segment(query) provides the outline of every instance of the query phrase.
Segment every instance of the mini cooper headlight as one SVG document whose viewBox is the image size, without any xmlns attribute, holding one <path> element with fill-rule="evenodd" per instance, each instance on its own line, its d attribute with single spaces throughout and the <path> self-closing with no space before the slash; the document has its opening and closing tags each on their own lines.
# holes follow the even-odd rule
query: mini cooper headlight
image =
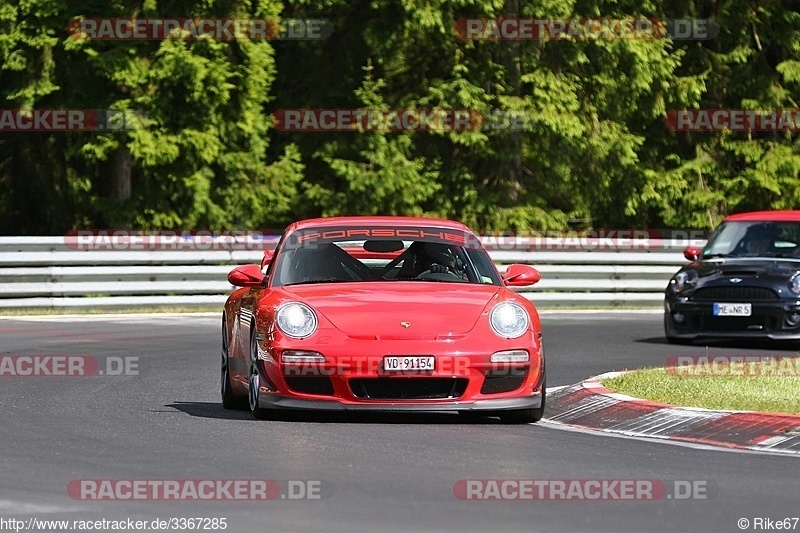
<svg viewBox="0 0 800 533">
<path fill-rule="evenodd" d="M 276 322 L 280 330 L 289 337 L 298 339 L 308 337 L 316 331 L 318 324 L 317 316 L 311 308 L 303 303 L 294 302 L 281 305 L 276 312 Z"/>
<path fill-rule="evenodd" d="M 790 291 L 796 295 L 800 295 L 800 272 L 797 272 L 791 279 L 789 283 L 789 287 Z"/>
<path fill-rule="evenodd" d="M 694 285 L 698 278 L 697 272 L 693 270 L 687 270 L 689 271 L 679 272 L 671 281 L 670 287 L 675 293 L 680 293 Z"/>
<path fill-rule="evenodd" d="M 528 315 L 524 308 L 516 303 L 505 302 L 497 305 L 493 308 L 490 314 L 490 324 L 493 330 L 498 336 L 511 339 L 519 337 L 524 334 L 528 328 L 530 323 Z"/>
</svg>

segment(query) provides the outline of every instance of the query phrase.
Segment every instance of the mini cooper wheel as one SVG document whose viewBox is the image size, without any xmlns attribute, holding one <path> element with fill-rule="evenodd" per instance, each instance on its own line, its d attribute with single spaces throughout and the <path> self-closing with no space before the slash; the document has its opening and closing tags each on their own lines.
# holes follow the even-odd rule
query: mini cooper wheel
<svg viewBox="0 0 800 533">
<path fill-rule="evenodd" d="M 223 408 L 237 410 L 246 409 L 247 403 L 244 397 L 240 397 L 233 394 L 229 370 L 227 325 L 225 317 L 223 317 L 222 332 L 221 366 L 220 383 L 220 391 Z"/>
<path fill-rule="evenodd" d="M 250 357 L 249 384 L 248 402 L 250 411 L 255 418 L 259 420 L 265 420 L 269 418 L 269 412 L 260 406 L 260 376 L 257 366 L 257 358 L 258 350 L 255 323 L 251 327 Z"/>
</svg>

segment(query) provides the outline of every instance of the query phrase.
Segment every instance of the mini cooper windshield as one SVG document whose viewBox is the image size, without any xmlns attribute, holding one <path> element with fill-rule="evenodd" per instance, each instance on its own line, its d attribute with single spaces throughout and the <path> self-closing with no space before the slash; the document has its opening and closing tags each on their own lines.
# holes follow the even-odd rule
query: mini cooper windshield
<svg viewBox="0 0 800 533">
<path fill-rule="evenodd" d="M 703 253 L 703 259 L 709 259 L 719 257 L 753 257 L 800 258 L 800 222 L 758 222 L 730 221 L 722 224 L 712 236 Z"/>
<path fill-rule="evenodd" d="M 417 281 L 454 283 L 503 285 L 488 255 L 474 236 L 457 231 L 434 228 L 357 228 L 349 227 L 323 230 L 301 230 L 288 235 L 278 252 L 272 286 L 283 286 L 315 283 Z"/>
</svg>

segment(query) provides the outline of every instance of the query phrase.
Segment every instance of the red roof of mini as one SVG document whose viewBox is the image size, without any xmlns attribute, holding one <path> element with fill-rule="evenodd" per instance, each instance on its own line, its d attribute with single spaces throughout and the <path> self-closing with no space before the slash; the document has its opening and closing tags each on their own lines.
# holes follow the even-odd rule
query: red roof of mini
<svg viewBox="0 0 800 533">
<path fill-rule="evenodd" d="M 421 217 L 395 216 L 368 216 L 346 216 L 308 219 L 295 222 L 289 226 L 288 231 L 313 228 L 353 226 L 354 227 L 375 226 L 382 227 L 405 226 L 433 227 L 437 228 L 458 230 L 472 233 L 470 229 L 460 222 L 444 219 Z"/>
<path fill-rule="evenodd" d="M 800 210 L 781 210 L 779 211 L 762 211 L 741 213 L 729 216 L 724 219 L 724 221 L 761 221 L 765 222 L 774 221 L 800 221 Z"/>
</svg>

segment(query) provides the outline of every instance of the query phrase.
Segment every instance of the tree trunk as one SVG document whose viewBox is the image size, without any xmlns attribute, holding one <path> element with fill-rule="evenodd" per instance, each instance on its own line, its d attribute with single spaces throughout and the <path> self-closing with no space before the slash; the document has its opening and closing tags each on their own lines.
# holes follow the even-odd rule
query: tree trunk
<svg viewBox="0 0 800 533">
<path fill-rule="evenodd" d="M 111 180 L 111 198 L 120 203 L 125 202 L 131 198 L 132 186 L 131 180 L 132 170 L 132 159 L 130 151 L 127 146 L 123 145 L 111 156 L 109 163 L 109 168 Z"/>
</svg>

